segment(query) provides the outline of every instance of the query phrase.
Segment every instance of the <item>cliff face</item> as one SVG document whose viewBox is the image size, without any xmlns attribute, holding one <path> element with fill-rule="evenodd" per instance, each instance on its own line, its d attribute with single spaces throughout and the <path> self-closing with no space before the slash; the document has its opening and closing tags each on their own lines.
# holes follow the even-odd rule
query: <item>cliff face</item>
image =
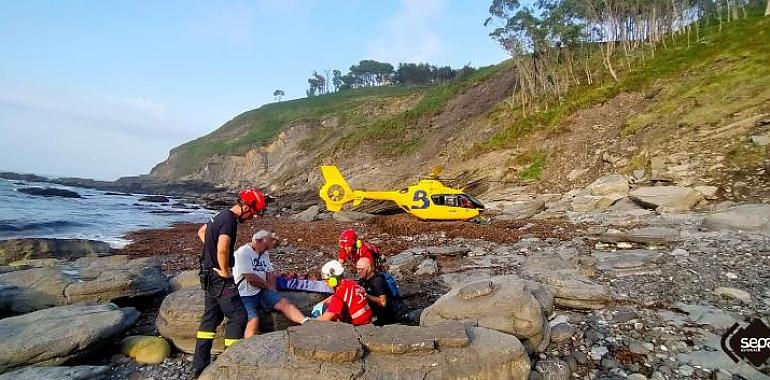
<svg viewBox="0 0 770 380">
<path fill-rule="evenodd" d="M 181 177 L 176 173 L 176 161 L 183 159 L 178 154 L 172 153 L 167 161 L 155 167 L 150 174 L 153 177 L 168 181 L 187 180 L 198 180 L 208 182 L 229 188 L 237 188 L 247 185 L 254 185 L 262 187 L 268 186 L 273 190 L 287 186 L 293 186 L 306 181 L 299 175 L 304 169 L 312 166 L 312 156 L 307 154 L 299 147 L 300 143 L 308 137 L 308 132 L 315 127 L 310 124 L 298 124 L 287 127 L 268 143 L 258 144 L 241 154 L 217 154 L 203 159 L 194 172 Z"/>
<path fill-rule="evenodd" d="M 318 166 L 322 164 L 337 164 L 351 182 L 359 186 L 373 188 L 404 185 L 404 181 L 429 173 L 433 165 L 465 162 L 456 153 L 482 140 L 485 134 L 468 133 L 481 127 L 487 113 L 508 96 L 516 80 L 505 64 L 489 68 L 483 80 L 469 79 L 462 92 L 446 99 L 440 110 L 422 115 L 416 120 L 408 120 L 412 125 L 386 125 L 381 134 L 375 129 L 414 110 L 436 89 L 397 89 L 395 95 L 392 88 L 351 91 L 353 100 L 336 98 L 346 94 L 327 95 L 331 105 L 323 109 L 314 108 L 306 111 L 315 115 L 289 120 L 272 136 L 264 140 L 201 156 L 194 151 L 207 144 L 219 144 L 222 140 L 237 141 L 261 126 L 265 116 L 246 113 L 237 117 L 210 135 L 174 149 L 167 160 L 153 168 L 149 177 L 163 181 L 197 180 L 232 188 L 250 185 L 263 187 L 282 193 L 317 190 L 321 183 Z M 285 105 L 276 104 L 262 111 L 275 112 L 271 107 Z"/>
<path fill-rule="evenodd" d="M 656 59 L 628 74 L 626 81 L 597 83 L 574 90 L 575 97 L 592 99 L 570 109 L 571 99 L 546 102 L 523 118 L 513 94 L 517 77 L 511 62 L 483 69 L 449 83 L 429 88 L 386 87 L 352 90 L 313 98 L 270 104 L 238 116 L 210 134 L 173 149 L 168 159 L 154 168 L 148 178 L 168 182 L 195 180 L 228 187 L 259 186 L 280 194 L 315 191 L 321 186 L 319 164 L 337 164 L 353 187 L 369 189 L 397 188 L 429 174 L 434 165 L 444 166 L 443 177 L 456 179 L 449 183 L 461 187 L 473 183 L 469 191 L 481 194 L 522 185 L 524 191 L 565 192 L 584 185 L 607 173 L 618 172 L 637 178 L 671 181 L 686 185 L 706 184 L 721 187 L 727 198 L 768 200 L 770 190 L 768 144 L 770 134 L 770 66 L 762 63 L 770 59 L 768 48 L 751 44 L 757 37 L 769 38 L 770 20 L 752 19 L 730 26 L 738 29 L 707 37 L 709 43 L 659 51 Z M 548 122 L 532 122 L 532 116 L 555 114 Z M 736 32 L 753 36 L 742 43 L 736 43 Z M 668 65 L 664 71 L 655 65 Z"/>
</svg>

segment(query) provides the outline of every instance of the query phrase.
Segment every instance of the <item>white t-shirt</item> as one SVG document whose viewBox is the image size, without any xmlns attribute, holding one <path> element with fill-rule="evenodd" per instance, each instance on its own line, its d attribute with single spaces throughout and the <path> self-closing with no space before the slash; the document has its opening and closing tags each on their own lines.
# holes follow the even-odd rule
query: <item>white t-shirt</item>
<svg viewBox="0 0 770 380">
<path fill-rule="evenodd" d="M 250 284 L 243 277 L 243 273 L 254 273 L 265 281 L 267 273 L 274 271 L 273 266 L 266 251 L 261 254 L 254 251 L 250 245 L 248 244 L 242 246 L 234 252 L 235 260 L 235 264 L 233 270 L 234 279 L 236 283 L 240 282 L 238 287 L 240 296 L 253 296 L 258 294 L 261 289 Z"/>
</svg>

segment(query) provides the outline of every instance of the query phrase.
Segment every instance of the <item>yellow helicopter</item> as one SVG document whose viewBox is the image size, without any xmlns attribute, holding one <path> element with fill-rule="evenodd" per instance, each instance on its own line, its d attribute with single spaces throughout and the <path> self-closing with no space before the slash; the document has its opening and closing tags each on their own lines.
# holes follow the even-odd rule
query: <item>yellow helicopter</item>
<svg viewBox="0 0 770 380">
<path fill-rule="evenodd" d="M 333 212 L 340 211 L 345 204 L 352 202 L 354 207 L 361 204 L 364 199 L 392 201 L 405 211 L 423 220 L 467 220 L 477 217 L 484 207 L 480 201 L 458 189 L 447 187 L 437 180 L 439 168 L 434 168 L 433 179 L 421 179 L 418 183 L 399 190 L 391 191 L 374 191 L 352 190 L 336 166 L 320 166 L 324 182 L 319 191 L 319 195 L 324 201 L 328 210 Z"/>
</svg>

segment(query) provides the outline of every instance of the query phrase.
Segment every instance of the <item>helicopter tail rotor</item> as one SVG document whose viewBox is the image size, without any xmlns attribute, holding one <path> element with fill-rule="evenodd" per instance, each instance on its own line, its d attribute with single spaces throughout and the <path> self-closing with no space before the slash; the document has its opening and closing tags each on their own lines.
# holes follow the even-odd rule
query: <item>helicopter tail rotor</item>
<svg viewBox="0 0 770 380">
<path fill-rule="evenodd" d="M 336 166 L 320 166 L 324 180 L 324 184 L 319 191 L 319 195 L 322 200 L 324 200 L 327 210 L 335 212 L 341 210 L 343 205 L 347 203 L 355 200 L 354 193 Z"/>
</svg>

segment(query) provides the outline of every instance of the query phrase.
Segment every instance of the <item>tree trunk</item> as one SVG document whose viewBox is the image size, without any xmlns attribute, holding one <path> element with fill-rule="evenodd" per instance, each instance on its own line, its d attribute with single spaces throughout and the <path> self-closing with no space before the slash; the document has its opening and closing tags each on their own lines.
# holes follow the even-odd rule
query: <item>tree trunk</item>
<svg viewBox="0 0 770 380">
<path fill-rule="evenodd" d="M 765 16 L 770 16 L 770 0 L 768 0 L 767 3 L 766 11 L 765 12 Z"/>
</svg>

